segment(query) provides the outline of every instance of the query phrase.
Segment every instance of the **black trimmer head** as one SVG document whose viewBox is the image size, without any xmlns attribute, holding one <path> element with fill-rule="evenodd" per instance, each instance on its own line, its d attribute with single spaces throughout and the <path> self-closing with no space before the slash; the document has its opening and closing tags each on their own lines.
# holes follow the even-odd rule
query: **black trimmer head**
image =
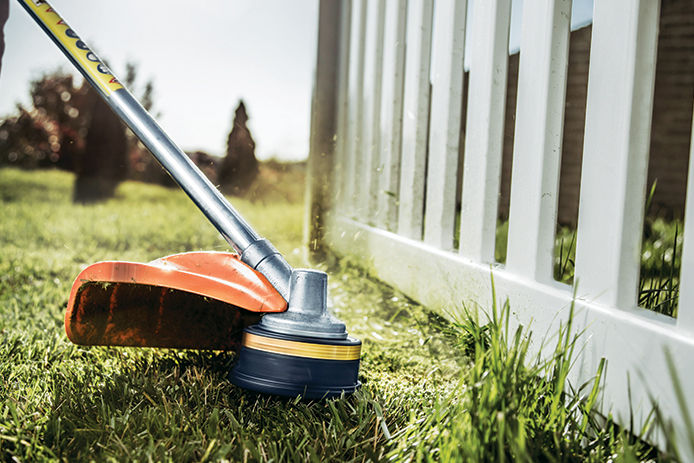
<svg viewBox="0 0 694 463">
<path fill-rule="evenodd" d="M 291 397 L 299 396 L 309 399 L 319 399 L 354 393 L 360 385 L 358 378 L 361 347 L 361 341 L 348 336 L 344 324 L 327 312 L 327 274 L 315 270 L 295 269 L 291 276 L 289 307 L 286 312 L 265 315 L 259 324 L 245 329 L 238 361 L 230 375 L 231 381 L 238 386 L 258 392 Z"/>
<path fill-rule="evenodd" d="M 316 399 L 327 398 L 355 392 L 359 385 L 358 376 L 361 341 L 348 337 L 343 340 L 330 340 L 289 335 L 268 331 L 257 324 L 245 330 L 238 362 L 233 369 L 230 376 L 231 381 L 238 386 L 263 393 L 292 397 L 301 396 L 308 399 Z"/>
</svg>

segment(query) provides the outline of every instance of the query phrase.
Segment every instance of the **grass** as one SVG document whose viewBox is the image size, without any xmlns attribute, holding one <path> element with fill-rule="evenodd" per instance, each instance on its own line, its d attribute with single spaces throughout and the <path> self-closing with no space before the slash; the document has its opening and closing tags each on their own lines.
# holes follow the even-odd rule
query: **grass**
<svg viewBox="0 0 694 463">
<path fill-rule="evenodd" d="M 72 205 L 71 200 L 72 175 L 56 171 L 29 172 L 0 168 L 0 448 L 0 460 L 139 461 L 554 461 L 669 461 L 635 437 L 600 419 L 592 409 L 599 395 L 600 369 L 594 381 L 571 388 L 566 383 L 577 335 L 566 325 L 550 361 L 528 358 L 529 333 L 525 327 L 509 333 L 507 303 L 490 308 L 488 320 L 468 316 L 452 324 L 366 276 L 346 259 L 331 264 L 329 285 L 335 313 L 346 322 L 351 334 L 364 340 L 359 392 L 347 399 L 311 403 L 255 395 L 232 386 L 226 378 L 234 359 L 234 353 L 75 346 L 65 338 L 62 319 L 72 278 L 88 263 L 108 259 L 147 261 L 173 252 L 229 248 L 180 191 L 129 182 L 119 186 L 116 197 L 99 205 Z M 259 232 L 273 241 L 293 265 L 305 265 L 301 243 L 302 203 L 279 194 L 271 201 L 234 199 L 234 204 Z"/>
<path fill-rule="evenodd" d="M 679 292 L 679 276 L 681 264 L 682 236 L 683 224 L 681 220 L 668 221 L 661 218 L 646 218 L 642 242 L 638 296 L 638 306 L 676 318 Z M 556 233 L 554 251 L 554 280 L 571 285 L 574 281 L 577 230 L 573 227 L 559 226 Z M 495 261 L 505 263 L 508 228 L 508 220 L 497 224 L 496 233 Z"/>
</svg>

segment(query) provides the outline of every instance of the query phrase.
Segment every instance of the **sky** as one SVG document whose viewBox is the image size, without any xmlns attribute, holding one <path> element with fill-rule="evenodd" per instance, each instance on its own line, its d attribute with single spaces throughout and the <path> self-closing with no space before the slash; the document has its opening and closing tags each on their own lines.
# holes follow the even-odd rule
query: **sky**
<svg viewBox="0 0 694 463">
<path fill-rule="evenodd" d="M 573 0 L 572 4 L 571 21 L 571 29 L 574 30 L 586 26 L 592 22 L 593 0 Z M 512 5 L 511 20 L 509 34 L 509 47 L 512 52 L 518 51 L 520 45 L 522 8 L 524 0 L 512 0 Z"/>
<path fill-rule="evenodd" d="M 121 0 L 114 2 L 75 0 L 52 0 L 51 4 L 92 49 L 107 62 L 116 75 L 124 79 L 126 62 L 130 61 L 138 64 L 140 88 L 133 92 L 139 96 L 147 79 L 153 79 L 155 92 L 153 113 L 162 113 L 158 121 L 174 141 L 185 150 L 201 149 L 215 155 L 223 155 L 235 108 L 240 98 L 244 99 L 250 119 L 249 126 L 256 142 L 256 153 L 259 158 L 301 159 L 307 157 L 311 93 L 316 51 L 318 0 L 264 0 L 260 1 L 212 0 L 197 2 L 174 0 Z M 46 71 L 60 68 L 72 71 L 66 59 L 15 0 L 10 0 L 10 19 L 5 27 L 6 50 L 0 75 L 0 119 L 15 112 L 15 102 L 29 103 L 28 82 Z"/>
<path fill-rule="evenodd" d="M 242 97 L 250 117 L 249 126 L 256 142 L 256 155 L 261 159 L 297 160 L 307 158 L 309 142 L 311 93 L 313 86 L 317 40 L 318 0 L 208 0 L 197 2 L 177 0 L 121 0 L 114 2 L 79 0 L 52 0 L 51 4 L 92 49 L 107 62 L 116 75 L 124 79 L 126 62 L 136 63 L 138 70 L 138 84 L 133 92 L 139 96 L 146 81 L 151 79 L 155 86 L 153 114 L 160 114 L 158 121 L 174 141 L 187 151 L 202 150 L 217 156 L 224 155 L 234 109 Z M 14 113 L 17 101 L 29 107 L 29 82 L 46 72 L 58 69 L 75 73 L 62 54 L 15 1 L 10 0 L 10 19 L 5 27 L 6 48 L 0 75 L 0 120 Z M 520 41 L 522 0 L 513 0 L 509 47 L 517 51 Z M 592 15 L 592 0 L 573 0 L 572 28 L 589 23 Z"/>
</svg>

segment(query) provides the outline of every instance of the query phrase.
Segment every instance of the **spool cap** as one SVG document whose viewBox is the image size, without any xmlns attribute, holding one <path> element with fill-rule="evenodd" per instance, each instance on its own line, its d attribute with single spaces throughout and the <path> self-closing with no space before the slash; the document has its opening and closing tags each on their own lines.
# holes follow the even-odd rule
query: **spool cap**
<svg viewBox="0 0 694 463">
<path fill-rule="evenodd" d="M 259 325 L 266 330 L 278 333 L 328 339 L 346 339 L 348 335 L 345 324 L 329 313 L 327 307 L 327 273 L 310 269 L 293 269 L 290 281 L 290 294 L 287 311 L 280 313 L 264 316 Z"/>
</svg>

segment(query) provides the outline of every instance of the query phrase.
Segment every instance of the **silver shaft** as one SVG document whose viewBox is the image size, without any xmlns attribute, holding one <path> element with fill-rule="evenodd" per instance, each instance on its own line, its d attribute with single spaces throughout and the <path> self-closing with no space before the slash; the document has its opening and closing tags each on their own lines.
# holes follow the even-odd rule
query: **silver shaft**
<svg viewBox="0 0 694 463">
<path fill-rule="evenodd" d="M 106 97 L 106 101 L 156 158 L 222 235 L 234 248 L 240 254 L 260 237 L 223 196 L 182 150 L 173 142 L 128 90 L 123 88 Z"/>
<path fill-rule="evenodd" d="M 292 268 L 270 242 L 260 237 L 189 158 L 167 135 L 163 130 L 126 88 L 114 92 L 110 95 L 102 95 L 109 105 L 130 128 L 193 201 L 208 219 L 240 255 L 243 261 L 263 274 L 285 299 L 289 299 L 290 280 Z"/>
</svg>

